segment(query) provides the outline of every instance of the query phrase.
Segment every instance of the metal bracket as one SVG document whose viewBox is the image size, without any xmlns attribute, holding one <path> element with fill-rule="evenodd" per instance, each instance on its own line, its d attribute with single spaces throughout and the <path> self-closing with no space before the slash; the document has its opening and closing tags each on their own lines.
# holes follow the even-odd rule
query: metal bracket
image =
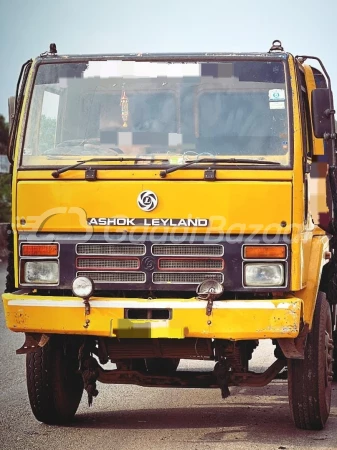
<svg viewBox="0 0 337 450">
<path fill-rule="evenodd" d="M 272 45 L 270 49 L 269 48 L 269 52 L 278 51 L 283 52 L 284 50 L 284 49 L 280 40 L 277 39 L 272 42 Z"/>
<path fill-rule="evenodd" d="M 215 181 L 216 179 L 216 170 L 214 169 L 208 168 L 210 169 L 206 169 L 204 173 L 204 180 L 207 181 Z"/>
<path fill-rule="evenodd" d="M 40 347 L 41 348 L 45 346 L 48 342 L 50 338 L 50 336 L 45 334 L 35 333 L 26 333 L 25 336 L 25 341 L 22 347 L 16 350 L 16 354 L 26 354 L 34 352 Z"/>
<path fill-rule="evenodd" d="M 91 167 L 88 167 L 85 172 L 85 180 L 89 181 L 93 181 L 97 180 L 97 170 Z"/>
<path fill-rule="evenodd" d="M 307 323 L 302 329 L 299 334 L 297 338 L 286 338 L 276 339 L 285 357 L 289 359 L 304 359 L 304 354 L 307 336 L 309 331 L 309 327 Z"/>
<path fill-rule="evenodd" d="M 84 298 L 83 301 L 85 308 L 85 316 L 86 318 L 89 314 L 90 315 L 91 310 L 91 306 L 89 300 L 89 298 Z M 83 326 L 86 330 L 88 328 L 90 323 L 90 319 L 86 319 L 84 324 L 83 325 Z"/>
<path fill-rule="evenodd" d="M 213 307 L 214 296 L 213 295 L 209 295 L 209 297 L 207 303 L 206 310 L 206 314 L 207 316 L 211 316 Z"/>
</svg>

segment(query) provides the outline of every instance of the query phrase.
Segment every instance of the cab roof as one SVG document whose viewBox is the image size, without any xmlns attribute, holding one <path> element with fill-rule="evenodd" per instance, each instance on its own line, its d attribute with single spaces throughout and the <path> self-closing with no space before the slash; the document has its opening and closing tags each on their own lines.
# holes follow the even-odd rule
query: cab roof
<svg viewBox="0 0 337 450">
<path fill-rule="evenodd" d="M 76 61 L 97 60 L 112 60 L 147 61 L 170 61 L 189 62 L 210 61 L 233 60 L 243 59 L 246 60 L 284 60 L 288 58 L 290 54 L 285 52 L 273 52 L 275 51 L 262 53 L 258 52 L 253 53 L 221 53 L 217 52 L 195 53 L 130 53 L 108 54 L 84 54 L 64 55 L 54 54 L 47 52 L 40 55 L 36 61 L 49 63 L 54 62 Z"/>
</svg>

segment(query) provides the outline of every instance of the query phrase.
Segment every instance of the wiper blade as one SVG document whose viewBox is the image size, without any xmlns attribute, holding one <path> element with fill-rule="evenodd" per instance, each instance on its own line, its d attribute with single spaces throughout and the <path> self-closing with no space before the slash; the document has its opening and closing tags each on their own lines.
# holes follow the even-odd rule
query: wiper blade
<svg viewBox="0 0 337 450">
<path fill-rule="evenodd" d="M 204 158 L 200 159 L 196 159 L 177 166 L 172 167 L 164 170 L 160 172 L 160 177 L 165 178 L 167 174 L 171 173 L 178 170 L 183 169 L 191 165 L 201 163 L 217 163 L 240 164 L 250 164 L 273 165 L 280 165 L 279 162 L 264 160 L 249 159 L 223 158 L 222 159 L 218 158 Z"/>
<path fill-rule="evenodd" d="M 155 162 L 153 161 L 169 162 L 169 160 L 168 159 L 158 158 L 131 158 L 117 157 L 115 158 L 91 158 L 87 160 L 85 160 L 77 161 L 77 163 L 67 166 L 58 169 L 51 174 L 54 178 L 58 178 L 60 174 L 64 173 L 65 172 L 78 167 L 79 166 L 89 162 L 104 162 L 108 161 L 115 162 L 135 162 L 142 161 Z"/>
</svg>

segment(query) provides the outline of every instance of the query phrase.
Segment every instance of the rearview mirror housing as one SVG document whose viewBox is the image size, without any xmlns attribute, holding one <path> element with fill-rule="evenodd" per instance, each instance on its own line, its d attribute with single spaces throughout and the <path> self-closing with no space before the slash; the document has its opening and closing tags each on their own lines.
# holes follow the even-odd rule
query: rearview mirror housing
<svg viewBox="0 0 337 450">
<path fill-rule="evenodd" d="M 329 135 L 333 132 L 332 128 L 331 117 L 332 111 L 332 106 L 330 103 L 330 95 L 332 95 L 329 89 L 325 88 L 320 88 L 312 90 L 312 122 L 313 126 L 314 134 L 316 138 L 324 138 L 327 134 Z"/>
</svg>

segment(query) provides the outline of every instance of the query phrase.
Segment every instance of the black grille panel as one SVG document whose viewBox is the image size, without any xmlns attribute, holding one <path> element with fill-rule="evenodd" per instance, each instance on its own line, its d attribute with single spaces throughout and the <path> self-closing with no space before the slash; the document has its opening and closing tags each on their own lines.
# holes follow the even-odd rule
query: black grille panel
<svg viewBox="0 0 337 450">
<path fill-rule="evenodd" d="M 223 236 L 195 234 L 186 236 L 179 233 L 173 235 L 154 233 L 109 233 L 109 237 L 102 232 L 96 232 L 89 237 L 83 233 L 54 233 L 55 242 L 59 243 L 60 277 L 59 285 L 56 289 L 70 290 L 75 277 L 81 273 L 95 280 L 95 294 L 117 297 L 123 295 L 127 298 L 137 298 L 150 296 L 168 298 L 193 296 L 198 282 L 208 278 L 214 278 L 226 286 L 226 292 L 243 293 L 248 291 L 243 285 L 243 269 L 242 246 L 247 245 L 264 245 L 264 236 Z M 288 268 L 291 263 L 291 236 L 283 235 L 267 235 L 271 242 L 288 246 L 287 258 L 284 263 L 287 280 L 284 286 L 277 289 L 288 293 L 291 281 Z M 39 243 L 49 243 L 50 235 L 46 233 L 39 233 L 33 241 Z M 19 245 L 32 242 L 31 234 L 19 233 Z M 249 291 L 256 292 L 271 292 L 270 288 L 251 287 Z M 86 260 L 77 264 L 80 259 Z M 138 260 L 138 268 L 134 260 Z M 44 289 L 37 285 L 40 290 Z"/>
</svg>

